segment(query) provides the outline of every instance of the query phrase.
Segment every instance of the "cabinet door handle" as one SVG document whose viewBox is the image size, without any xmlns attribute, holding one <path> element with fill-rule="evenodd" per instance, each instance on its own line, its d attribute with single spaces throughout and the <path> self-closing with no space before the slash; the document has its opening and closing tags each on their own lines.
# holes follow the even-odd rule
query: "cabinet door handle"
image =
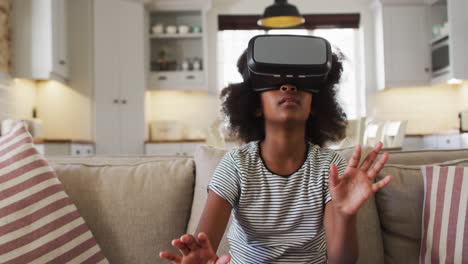
<svg viewBox="0 0 468 264">
<path fill-rule="evenodd" d="M 127 102 L 128 101 L 124 99 L 120 102 L 122 102 L 122 104 L 126 104 Z"/>
<path fill-rule="evenodd" d="M 166 80 L 167 80 L 167 77 L 165 76 L 159 76 L 158 79 L 159 81 Z"/>
<path fill-rule="evenodd" d="M 61 65 L 65 65 L 66 63 L 66 61 L 64 60 L 60 60 L 59 63 Z"/>
<path fill-rule="evenodd" d="M 192 79 L 195 79 L 195 76 L 193 75 L 189 75 L 185 77 L 187 78 L 185 79 L 190 79 L 188 80 Z"/>
<path fill-rule="evenodd" d="M 118 104 L 119 102 L 119 100 L 118 99 L 114 99 L 113 102 L 114 104 Z"/>
<path fill-rule="evenodd" d="M 427 67 L 423 70 L 425 70 L 425 72 L 430 72 L 430 71 L 429 67 Z"/>
</svg>

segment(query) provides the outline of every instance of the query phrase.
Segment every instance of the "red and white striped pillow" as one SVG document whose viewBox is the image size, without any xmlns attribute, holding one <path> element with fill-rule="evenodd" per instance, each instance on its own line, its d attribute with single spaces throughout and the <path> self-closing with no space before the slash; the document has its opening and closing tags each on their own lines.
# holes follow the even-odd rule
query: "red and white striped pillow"
<svg viewBox="0 0 468 264">
<path fill-rule="evenodd" d="M 23 123 L 19 123 L 7 134 L 0 138 L 0 263 L 108 263 L 92 234 L 70 199 L 53 171 L 33 146 L 31 137 Z"/>
<path fill-rule="evenodd" d="M 423 166 L 422 170 L 425 188 L 424 197 L 421 249 L 420 254 L 420 263 L 468 263 L 468 222 L 467 218 L 468 204 L 468 168 L 452 166 L 445 167 L 435 166 Z"/>
</svg>

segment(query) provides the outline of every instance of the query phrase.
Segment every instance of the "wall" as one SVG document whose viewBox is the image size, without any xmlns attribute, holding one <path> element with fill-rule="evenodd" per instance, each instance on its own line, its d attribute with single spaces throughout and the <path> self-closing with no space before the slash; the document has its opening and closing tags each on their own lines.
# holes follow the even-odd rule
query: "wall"
<svg viewBox="0 0 468 264">
<path fill-rule="evenodd" d="M 461 85 L 460 90 L 460 94 L 459 98 L 460 110 L 464 111 L 468 111 L 468 81 L 465 82 L 465 83 Z"/>
<path fill-rule="evenodd" d="M 10 72 L 11 60 L 11 55 L 10 48 L 11 50 L 10 31 L 10 0 L 0 0 L 0 78 L 2 78 L 1 74 L 2 75 Z"/>
<path fill-rule="evenodd" d="M 427 134 L 458 130 L 459 124 L 458 113 L 463 110 L 468 110 L 468 81 L 461 85 L 442 85 L 431 87 L 417 87 L 395 88 L 385 90 L 374 95 L 369 98 L 369 111 L 368 116 L 380 120 L 408 120 L 407 134 Z"/>
<path fill-rule="evenodd" d="M 183 126 L 188 128 L 187 132 L 184 138 L 196 138 L 205 137 L 206 131 L 213 123 L 219 115 L 219 101 L 216 96 L 201 92 L 189 92 L 167 91 L 146 91 L 145 106 L 146 111 L 145 115 L 147 127 L 149 127 L 150 121 L 176 121 Z"/>
<path fill-rule="evenodd" d="M 43 120 L 44 128 L 44 137 L 56 139 L 68 139 L 89 140 L 93 138 L 91 128 L 91 110 L 90 106 L 92 102 L 90 98 L 64 84 L 54 81 L 39 82 L 37 89 L 37 96 L 38 114 L 39 118 Z"/>
<path fill-rule="evenodd" d="M 0 81 L 0 120 L 7 119 L 30 119 L 32 116 L 32 110 L 36 103 L 36 87 L 35 83 L 31 81 L 21 80 L 13 80 L 6 76 L 4 79 Z"/>
<path fill-rule="evenodd" d="M 93 139 L 90 119 L 91 115 L 91 99 L 78 91 L 56 81 L 44 81 L 38 82 L 30 80 L 20 79 L 13 79 L 4 88 L 5 92 L 2 97 L 1 87 L 0 90 L 0 119 L 12 118 L 13 119 L 32 119 L 33 108 L 37 109 L 38 118 L 43 120 L 43 132 L 45 138 L 60 139 L 75 139 L 88 140 Z M 1 106 L 5 109 L 3 112 Z"/>
</svg>

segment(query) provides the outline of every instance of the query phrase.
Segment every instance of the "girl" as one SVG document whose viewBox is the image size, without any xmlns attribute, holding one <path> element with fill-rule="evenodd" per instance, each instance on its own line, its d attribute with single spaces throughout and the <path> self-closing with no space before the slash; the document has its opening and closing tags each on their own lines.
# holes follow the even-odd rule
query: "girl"
<svg viewBox="0 0 468 264">
<path fill-rule="evenodd" d="M 380 142 L 360 165 L 361 147 L 357 145 L 349 162 L 333 151 L 321 148 L 326 142 L 343 139 L 346 127 L 346 117 L 336 98 L 336 91 L 342 72 L 341 57 L 332 53 L 332 66 L 325 83 L 317 94 L 298 89 L 295 85 L 286 83 L 273 90 L 258 93 L 253 91 L 246 73 L 247 61 L 245 51 L 238 61 L 238 69 L 244 78 L 244 82 L 228 86 L 222 91 L 223 111 L 228 117 L 232 129 L 239 138 L 248 143 L 227 153 L 218 166 L 208 187 L 209 191 L 207 201 L 195 235 L 186 234 L 172 241 L 172 245 L 179 249 L 181 255 L 165 252 L 160 252 L 160 257 L 176 263 L 210 263 L 214 264 L 235 263 L 327 263 L 354 263 L 358 257 L 358 247 L 356 229 L 356 213 L 368 198 L 390 182 L 391 177 L 387 176 L 377 183 L 373 181 L 388 159 L 388 154 L 384 153 L 379 161 L 372 166 L 382 147 Z M 230 254 L 219 257 L 215 254 L 232 211 L 234 216 L 228 235 Z"/>
</svg>

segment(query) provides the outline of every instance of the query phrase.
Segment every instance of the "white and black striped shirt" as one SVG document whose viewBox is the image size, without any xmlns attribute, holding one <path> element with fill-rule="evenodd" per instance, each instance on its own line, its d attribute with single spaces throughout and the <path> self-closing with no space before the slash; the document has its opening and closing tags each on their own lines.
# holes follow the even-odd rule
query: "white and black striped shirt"
<svg viewBox="0 0 468 264">
<path fill-rule="evenodd" d="M 332 162 L 337 164 L 340 176 L 344 171 L 347 165 L 346 160 L 334 151 L 321 148 L 313 143 L 308 143 L 305 161 L 301 167 L 291 175 L 283 176 L 272 173 L 265 165 L 262 159 L 258 140 L 226 153 L 218 166 L 208 188 L 213 191 L 232 205 L 233 209 L 233 220 L 227 237 L 230 245 L 231 263 L 326 263 L 326 247 L 325 232 L 323 222 L 325 204 L 331 200 L 328 188 L 328 181 L 329 167 Z"/>
</svg>

